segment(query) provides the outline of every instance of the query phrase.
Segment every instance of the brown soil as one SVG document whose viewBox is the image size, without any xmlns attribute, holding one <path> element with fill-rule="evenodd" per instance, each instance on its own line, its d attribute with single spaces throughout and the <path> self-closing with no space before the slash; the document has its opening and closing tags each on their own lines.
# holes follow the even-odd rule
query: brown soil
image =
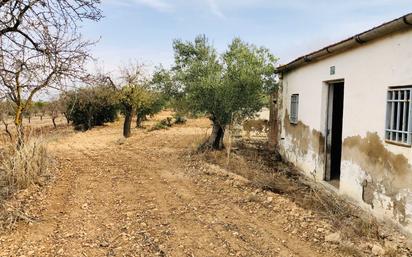
<svg viewBox="0 0 412 257">
<path fill-rule="evenodd" d="M 324 232 L 332 229 L 310 211 L 298 206 L 285 196 L 258 190 L 246 179 L 228 172 L 220 167 L 191 157 L 192 149 L 207 135 L 209 124 L 207 120 L 189 120 L 187 124 L 169 129 L 150 132 L 135 129 L 130 139 L 121 139 L 121 124 L 117 123 L 82 133 L 71 133 L 53 140 L 50 146 L 58 161 L 56 179 L 48 186 L 25 200 L 30 205 L 25 212 L 29 218 L 20 223 L 12 230 L 0 233 L 0 256 L 276 256 L 289 257 L 352 256 L 332 244 L 324 243 Z"/>
</svg>

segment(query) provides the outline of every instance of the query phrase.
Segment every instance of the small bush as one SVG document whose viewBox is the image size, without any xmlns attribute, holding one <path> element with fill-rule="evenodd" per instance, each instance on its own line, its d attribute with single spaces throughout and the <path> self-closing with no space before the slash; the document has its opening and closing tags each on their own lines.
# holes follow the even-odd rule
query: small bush
<svg viewBox="0 0 412 257">
<path fill-rule="evenodd" d="M 169 128 L 160 122 L 159 122 L 157 123 L 151 128 L 150 129 L 149 131 L 153 131 L 165 129 Z"/>
<path fill-rule="evenodd" d="M 66 113 L 77 129 L 82 130 L 89 130 L 95 126 L 99 126 L 105 123 L 115 121 L 118 113 L 118 98 L 114 89 L 107 86 L 94 86 L 96 87 L 83 88 L 67 93 L 64 97 L 65 108 L 64 113 Z"/>
<path fill-rule="evenodd" d="M 172 119 L 171 117 L 167 117 L 167 118 L 160 121 L 153 126 L 150 130 L 151 131 L 166 129 L 172 126 L 173 125 L 172 123 Z"/>
<path fill-rule="evenodd" d="M 178 124 L 185 124 L 187 121 L 186 117 L 180 114 L 175 114 L 174 117 L 175 122 L 173 123 Z"/>
<path fill-rule="evenodd" d="M 161 124 L 162 122 L 165 126 L 170 127 L 173 125 L 172 120 L 173 120 L 172 117 L 167 117 L 167 118 L 161 121 Z"/>
<path fill-rule="evenodd" d="M 26 188 L 34 184 L 42 184 L 50 175 L 49 171 L 50 165 L 50 160 L 48 156 L 45 142 L 40 138 L 35 139 L 31 139 L 19 149 L 16 149 L 15 146 L 10 145 L 5 147 L 0 153 L 0 196 L 5 197 L 15 192 Z"/>
</svg>

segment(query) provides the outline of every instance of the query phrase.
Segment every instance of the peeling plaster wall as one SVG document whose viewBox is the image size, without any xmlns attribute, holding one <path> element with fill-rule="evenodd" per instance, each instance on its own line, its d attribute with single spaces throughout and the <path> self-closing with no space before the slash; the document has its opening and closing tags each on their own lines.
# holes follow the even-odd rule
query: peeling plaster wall
<svg viewBox="0 0 412 257">
<path fill-rule="evenodd" d="M 412 30 L 401 32 L 365 45 L 316 62 L 311 63 L 283 75 L 278 102 L 280 127 L 279 132 L 279 149 L 284 158 L 293 163 L 309 176 L 322 182 L 325 176 L 325 138 L 327 107 L 328 81 L 344 80 L 343 144 L 339 193 L 350 197 L 362 207 L 371 211 L 378 217 L 392 219 L 412 234 L 412 148 L 384 143 L 384 132 L 386 116 L 386 97 L 388 88 L 394 86 L 412 86 Z M 289 120 L 290 98 L 292 94 L 299 94 L 299 124 L 293 125 Z M 330 66 L 336 66 L 336 74 L 330 75 Z"/>
</svg>

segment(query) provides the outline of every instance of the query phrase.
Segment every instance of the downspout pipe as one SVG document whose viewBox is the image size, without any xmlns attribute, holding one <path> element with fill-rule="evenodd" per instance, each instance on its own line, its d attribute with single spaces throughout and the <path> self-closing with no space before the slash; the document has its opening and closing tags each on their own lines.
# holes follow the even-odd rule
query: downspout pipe
<svg viewBox="0 0 412 257">
<path fill-rule="evenodd" d="M 285 73 L 293 69 L 297 68 L 313 61 L 319 60 L 330 56 L 335 54 L 367 43 L 376 39 L 381 38 L 392 33 L 412 28 L 412 12 L 399 18 L 376 27 L 347 39 L 331 45 L 309 54 L 298 58 L 291 62 L 285 65 L 278 67 L 276 71 L 277 74 Z"/>
</svg>

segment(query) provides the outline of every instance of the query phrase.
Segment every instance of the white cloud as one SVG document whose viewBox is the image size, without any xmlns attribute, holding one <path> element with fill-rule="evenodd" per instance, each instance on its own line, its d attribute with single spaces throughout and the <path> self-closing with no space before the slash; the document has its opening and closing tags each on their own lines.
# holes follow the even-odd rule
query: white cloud
<svg viewBox="0 0 412 257">
<path fill-rule="evenodd" d="M 208 2 L 211 12 L 215 15 L 220 18 L 225 18 L 225 16 L 216 2 L 216 0 L 208 0 Z"/>
<path fill-rule="evenodd" d="M 174 10 L 174 6 L 162 0 L 105 0 L 105 2 L 114 5 L 125 6 L 129 6 L 135 4 L 147 7 L 155 10 L 161 12 L 170 12 Z"/>
<path fill-rule="evenodd" d="M 133 0 L 138 3 L 154 9 L 163 12 L 169 12 L 173 10 L 173 6 L 172 5 L 161 0 Z"/>
</svg>

